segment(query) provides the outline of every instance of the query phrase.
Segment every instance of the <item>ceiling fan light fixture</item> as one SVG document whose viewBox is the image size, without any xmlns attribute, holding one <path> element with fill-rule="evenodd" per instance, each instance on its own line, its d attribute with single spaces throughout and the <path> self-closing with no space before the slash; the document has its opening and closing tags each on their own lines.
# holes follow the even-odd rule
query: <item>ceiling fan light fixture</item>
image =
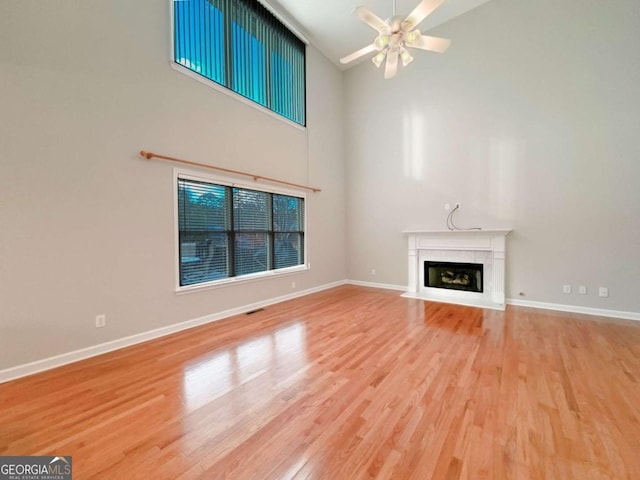
<svg viewBox="0 0 640 480">
<path fill-rule="evenodd" d="M 400 58 L 402 62 L 403 66 L 407 67 L 406 66 L 411 63 L 414 59 L 407 49 L 403 48 L 400 51 Z"/>
<path fill-rule="evenodd" d="M 374 44 L 378 50 L 380 50 L 384 49 L 389 43 L 390 39 L 389 35 L 383 34 L 382 34 L 375 38 Z"/>
<path fill-rule="evenodd" d="M 416 29 L 406 34 L 405 39 L 406 43 L 410 45 L 415 44 L 419 42 L 421 37 L 422 36 L 420 31 Z"/>
<path fill-rule="evenodd" d="M 372 58 L 372 62 L 379 68 L 383 62 L 386 56 L 386 50 L 382 50 L 384 51 L 381 51 L 376 55 Z"/>
</svg>

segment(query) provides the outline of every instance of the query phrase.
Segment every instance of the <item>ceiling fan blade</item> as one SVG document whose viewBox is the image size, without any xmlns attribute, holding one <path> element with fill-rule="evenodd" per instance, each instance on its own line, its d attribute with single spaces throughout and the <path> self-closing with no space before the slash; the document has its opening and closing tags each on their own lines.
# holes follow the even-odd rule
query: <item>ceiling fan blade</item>
<svg viewBox="0 0 640 480">
<path fill-rule="evenodd" d="M 398 66 L 398 49 L 393 49 L 388 52 L 385 68 L 384 78 L 387 79 L 393 78 L 396 75 Z"/>
<path fill-rule="evenodd" d="M 355 15 L 362 21 L 380 33 L 390 33 L 390 28 L 388 24 L 369 9 L 363 6 L 359 6 L 354 9 Z"/>
<path fill-rule="evenodd" d="M 431 13 L 442 4 L 445 0 L 422 0 L 415 8 L 406 18 L 403 22 L 406 31 L 410 30 L 414 28 L 421 22 Z"/>
<path fill-rule="evenodd" d="M 430 51 L 434 52 L 441 53 L 445 52 L 449 47 L 452 42 L 448 39 L 443 38 L 421 35 L 414 39 L 407 39 L 406 45 L 412 47 Z"/>
<path fill-rule="evenodd" d="M 355 52 L 340 59 L 340 63 L 345 64 L 349 63 L 363 56 L 378 50 L 374 44 L 371 44 L 367 46 L 360 49 Z"/>
</svg>

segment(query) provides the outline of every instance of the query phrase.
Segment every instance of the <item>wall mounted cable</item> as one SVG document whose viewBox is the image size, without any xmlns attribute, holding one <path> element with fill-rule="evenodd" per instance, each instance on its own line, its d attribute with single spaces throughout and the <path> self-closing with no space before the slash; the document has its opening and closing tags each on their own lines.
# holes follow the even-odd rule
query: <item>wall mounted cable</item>
<svg viewBox="0 0 640 480">
<path fill-rule="evenodd" d="M 456 204 L 455 206 L 448 215 L 447 218 L 446 222 L 447 224 L 447 228 L 452 231 L 465 231 L 478 230 L 482 230 L 482 227 L 462 228 L 456 226 L 453 220 L 454 213 L 460 208 L 460 204 Z"/>
</svg>

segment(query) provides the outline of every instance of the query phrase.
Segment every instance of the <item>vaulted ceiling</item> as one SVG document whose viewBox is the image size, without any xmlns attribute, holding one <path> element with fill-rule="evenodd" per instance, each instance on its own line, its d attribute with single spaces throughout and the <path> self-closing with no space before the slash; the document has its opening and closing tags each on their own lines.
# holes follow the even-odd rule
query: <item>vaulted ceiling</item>
<svg viewBox="0 0 640 480">
<path fill-rule="evenodd" d="M 371 43 L 376 33 L 353 15 L 353 9 L 363 4 L 383 19 L 391 17 L 393 10 L 393 0 L 268 0 L 276 9 L 292 17 L 300 24 L 309 40 L 327 56 L 334 63 L 344 69 L 351 67 L 358 62 L 345 66 L 339 64 L 340 58 Z M 445 0 L 446 1 L 419 26 L 423 33 L 490 0 Z M 408 14 L 421 0 L 396 0 L 397 15 Z"/>
</svg>

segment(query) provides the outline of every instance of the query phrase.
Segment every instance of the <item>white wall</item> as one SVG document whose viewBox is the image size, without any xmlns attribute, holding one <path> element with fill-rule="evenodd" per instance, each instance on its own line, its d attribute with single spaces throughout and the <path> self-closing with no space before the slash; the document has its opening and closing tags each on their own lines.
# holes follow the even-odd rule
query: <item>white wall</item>
<svg viewBox="0 0 640 480">
<path fill-rule="evenodd" d="M 640 187 L 640 113 L 640 9 L 637 0 L 589 1 L 563 0 L 494 0 L 431 32 L 452 39 L 452 47 L 444 55 L 416 52 L 414 62 L 394 79 L 385 82 L 382 72 L 367 62 L 345 73 L 346 94 L 349 279 L 406 286 L 406 240 L 400 232 L 411 225 L 446 229 L 444 203 L 462 202 L 462 210 L 455 216 L 459 226 L 514 227 L 508 241 L 507 296 L 527 300 L 640 313 Z M 610 298 L 598 298 L 597 287 L 609 286 Z M 574 294 L 563 295 L 562 284 L 574 284 Z M 577 294 L 578 284 L 590 287 L 587 296 Z"/>
<path fill-rule="evenodd" d="M 343 123 L 342 74 L 313 48 L 308 48 L 308 130 L 298 129 L 170 69 L 169 2 L 152 0 L 98 2 L 79 0 L 22 0 L 0 2 L 0 365 L 2 369 L 294 292 L 290 283 L 295 280 L 298 291 L 345 279 Z M 142 149 L 321 187 L 322 193 L 308 195 L 308 229 L 310 272 L 184 295 L 175 295 L 173 191 L 173 165 L 157 161 L 149 162 L 136 155 Z M 93 317 L 101 313 L 107 314 L 107 328 L 95 329 Z"/>
</svg>

